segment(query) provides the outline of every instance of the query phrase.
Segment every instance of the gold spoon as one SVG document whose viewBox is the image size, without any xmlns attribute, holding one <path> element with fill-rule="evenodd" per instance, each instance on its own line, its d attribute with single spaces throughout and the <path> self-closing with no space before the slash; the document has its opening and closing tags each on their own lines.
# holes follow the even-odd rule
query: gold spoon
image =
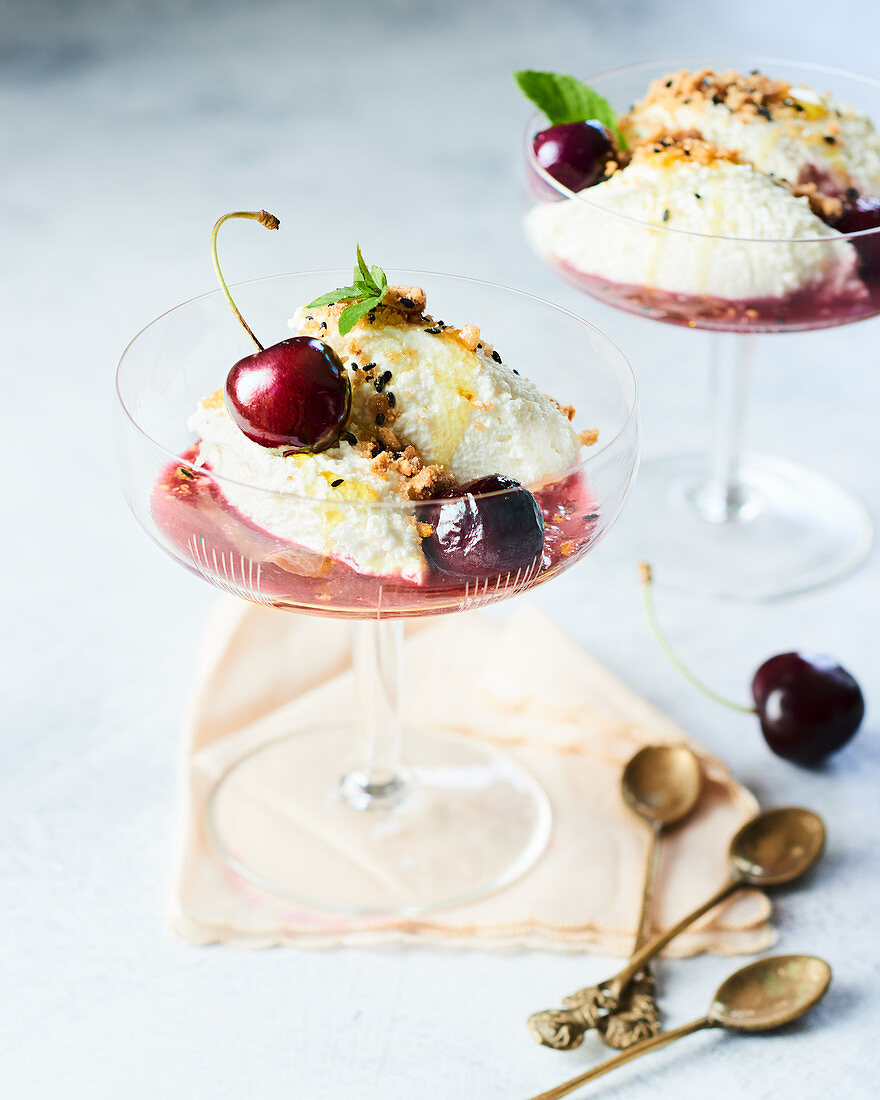
<svg viewBox="0 0 880 1100">
<path fill-rule="evenodd" d="M 530 1017 L 529 1028 L 538 1041 L 555 1049 L 565 1049 L 571 1045 L 565 1031 L 596 1027 L 602 1016 L 617 1009 L 624 993 L 636 974 L 673 939 L 700 917 L 744 885 L 764 887 L 791 882 L 807 872 L 820 857 L 824 848 L 825 832 L 821 818 L 811 811 L 800 808 L 779 808 L 761 813 L 742 826 L 730 843 L 728 860 L 731 876 L 725 885 L 702 904 L 666 931 L 656 936 L 634 953 L 627 965 L 615 976 L 596 986 L 585 988 L 565 999 L 563 1003 L 574 1008 L 576 1019 L 572 1029 L 571 1009 L 546 1011 Z"/>
<path fill-rule="evenodd" d="M 642 897 L 634 948 L 637 952 L 649 939 L 652 904 L 661 835 L 664 829 L 689 815 L 699 799 L 702 788 L 702 774 L 699 762 L 693 752 L 683 745 L 650 745 L 642 748 L 629 761 L 623 771 L 621 782 L 622 796 L 627 805 L 651 827 L 651 836 L 647 852 Z M 654 995 L 654 981 L 646 966 L 630 986 L 626 1000 L 620 1011 L 604 1016 L 597 1022 L 601 1037 L 608 1045 L 622 1049 L 659 1032 L 659 1016 Z M 580 1016 L 576 996 L 565 1000 L 568 1010 L 538 1012 L 528 1019 L 528 1028 L 538 1041 L 555 1049 L 572 1049 L 580 1045 L 591 1024 Z"/>
<path fill-rule="evenodd" d="M 831 979 L 831 969 L 827 963 L 816 957 L 805 955 L 766 957 L 735 972 L 718 988 L 706 1016 L 643 1041 L 561 1085 L 535 1096 L 530 1100 L 558 1100 L 580 1086 L 589 1082 L 647 1052 L 659 1049 L 680 1038 L 703 1029 L 717 1027 L 747 1032 L 760 1032 L 780 1027 L 802 1016 L 824 996 Z"/>
</svg>

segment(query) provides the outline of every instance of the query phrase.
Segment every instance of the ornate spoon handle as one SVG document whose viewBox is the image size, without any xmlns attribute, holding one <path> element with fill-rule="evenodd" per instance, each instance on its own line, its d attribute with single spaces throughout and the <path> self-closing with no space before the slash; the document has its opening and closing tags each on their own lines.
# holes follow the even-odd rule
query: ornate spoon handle
<svg viewBox="0 0 880 1100">
<path fill-rule="evenodd" d="M 634 1045 L 621 1053 L 556 1087 L 530 1098 L 530 1100 L 559 1100 L 577 1088 L 632 1060 L 648 1052 L 659 1049 L 680 1038 L 706 1028 L 717 1025 L 707 1017 L 703 1017 L 673 1030 L 661 1033 Z"/>
<path fill-rule="evenodd" d="M 533 1014 L 527 1022 L 531 1034 L 543 1045 L 556 1049 L 572 1049 L 580 1045 L 587 1030 L 596 1027 L 601 1017 L 619 1008 L 623 994 L 636 975 L 671 941 L 694 922 L 725 899 L 742 885 L 738 878 L 731 878 L 720 890 L 666 931 L 657 935 L 636 951 L 624 968 L 615 976 L 596 986 L 585 988 L 563 999 L 566 1009 L 546 1010 Z"/>
</svg>

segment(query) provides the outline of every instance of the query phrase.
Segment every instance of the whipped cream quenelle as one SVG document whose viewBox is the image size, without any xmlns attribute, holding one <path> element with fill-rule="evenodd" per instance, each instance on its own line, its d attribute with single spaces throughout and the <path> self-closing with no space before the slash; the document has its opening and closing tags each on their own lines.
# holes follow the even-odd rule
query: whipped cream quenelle
<svg viewBox="0 0 880 1100">
<path fill-rule="evenodd" d="M 540 205 L 529 214 L 528 229 L 537 250 L 578 270 L 621 283 L 653 287 L 675 293 L 733 299 L 778 298 L 821 284 L 833 284 L 835 291 L 859 289 L 855 251 L 844 239 L 832 245 L 816 241 L 794 244 L 790 238 L 837 238 L 841 236 L 812 212 L 807 197 L 798 197 L 749 165 L 714 156 L 711 145 L 690 139 L 664 147 L 647 146 L 627 167 L 589 190 L 586 202 L 574 199 Z M 772 238 L 765 244 L 751 248 L 735 238 Z M 645 224 L 669 227 L 683 232 L 645 229 Z"/>
<path fill-rule="evenodd" d="M 338 330 L 342 304 L 298 309 L 289 323 L 295 334 L 318 338 L 333 347 L 348 371 L 352 392 L 351 412 L 339 444 L 317 453 L 284 454 L 281 448 L 267 448 L 250 440 L 229 417 L 222 388 L 202 399 L 188 425 L 199 436 L 198 461 L 223 478 L 222 491 L 228 502 L 253 524 L 274 536 L 347 565 L 362 573 L 420 583 L 429 571 L 422 545 L 426 526 L 416 516 L 418 501 L 434 498 L 457 484 L 498 473 L 531 487 L 553 480 L 577 463 L 580 443 L 566 411 L 506 364 L 473 324 L 457 329 L 424 316 L 425 296 L 418 288 L 391 288 L 383 304 L 343 336 Z"/>
<path fill-rule="evenodd" d="M 537 205 L 527 217 L 527 232 L 537 252 L 579 274 L 672 294 L 738 301 L 783 299 L 816 288 L 857 298 L 865 295 L 856 248 L 841 236 L 829 223 L 842 212 L 844 200 L 880 194 L 880 137 L 866 115 L 825 95 L 757 74 L 718 73 L 707 69 L 673 74 L 652 83 L 644 99 L 619 121 L 628 149 L 609 165 L 607 178 L 572 198 Z"/>
</svg>

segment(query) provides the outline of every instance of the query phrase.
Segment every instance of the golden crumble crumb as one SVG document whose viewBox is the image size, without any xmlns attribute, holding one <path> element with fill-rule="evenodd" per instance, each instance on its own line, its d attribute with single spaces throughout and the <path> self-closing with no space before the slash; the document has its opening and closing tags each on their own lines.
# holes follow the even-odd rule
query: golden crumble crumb
<svg viewBox="0 0 880 1100">
<path fill-rule="evenodd" d="M 400 285 L 387 287 L 382 302 L 384 306 L 398 310 L 406 314 L 408 320 L 414 320 L 422 315 L 426 307 L 426 293 L 421 287 Z"/>
<path fill-rule="evenodd" d="M 405 495 L 411 500 L 427 500 L 437 496 L 447 490 L 455 487 L 457 483 L 453 477 L 441 467 L 436 465 L 430 465 L 422 468 L 405 486 Z"/>
<path fill-rule="evenodd" d="M 578 434 L 578 439 L 583 446 L 589 447 L 595 445 L 599 437 L 599 431 L 596 427 L 589 429 L 585 429 Z"/>
<path fill-rule="evenodd" d="M 573 420 L 576 414 L 576 409 L 570 405 L 564 405 L 552 397 L 550 398 L 559 410 L 569 421 Z"/>
<path fill-rule="evenodd" d="M 560 551 L 563 556 L 569 556 L 576 550 L 576 543 L 572 540 L 565 540 L 560 545 Z"/>
<path fill-rule="evenodd" d="M 468 324 L 458 331 L 458 338 L 467 349 L 475 352 L 480 342 L 480 329 L 476 326 L 472 324 Z"/>
<path fill-rule="evenodd" d="M 786 181 L 780 181 L 788 187 L 795 197 L 806 197 L 813 213 L 824 219 L 840 217 L 844 211 L 843 203 L 840 199 L 827 195 L 820 191 L 814 182 L 799 184 L 791 184 Z"/>
</svg>

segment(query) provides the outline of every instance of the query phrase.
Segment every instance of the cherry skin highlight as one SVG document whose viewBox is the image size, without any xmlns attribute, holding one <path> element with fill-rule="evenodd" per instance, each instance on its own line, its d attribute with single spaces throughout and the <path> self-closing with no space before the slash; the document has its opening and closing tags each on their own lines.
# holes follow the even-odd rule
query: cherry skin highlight
<svg viewBox="0 0 880 1100">
<path fill-rule="evenodd" d="M 844 746 L 856 733 L 864 715 L 864 700 L 858 684 L 851 675 L 831 658 L 794 652 L 773 656 L 757 670 L 752 683 L 752 695 L 765 739 L 774 753 L 797 764 L 814 765 Z"/>
<path fill-rule="evenodd" d="M 292 452 L 319 452 L 336 443 L 344 430 L 351 406 L 351 386 L 346 369 L 331 347 L 317 339 L 300 336 L 291 338 L 239 360 L 228 373 L 225 390 L 227 409 L 234 422 L 249 439 L 265 448 L 283 448 Z"/>
<path fill-rule="evenodd" d="M 533 495 L 515 480 L 494 473 L 447 491 L 439 500 L 420 509 L 420 519 L 430 524 L 433 531 L 422 543 L 427 560 L 440 572 L 461 577 L 492 577 L 527 569 L 541 557 L 544 543 L 544 523 L 541 511 Z"/>
<path fill-rule="evenodd" d="M 537 162 L 552 177 L 571 191 L 579 191 L 595 184 L 603 178 L 605 163 L 615 150 L 604 128 L 597 120 L 558 124 L 538 133 L 533 140 L 533 148 Z"/>
</svg>

